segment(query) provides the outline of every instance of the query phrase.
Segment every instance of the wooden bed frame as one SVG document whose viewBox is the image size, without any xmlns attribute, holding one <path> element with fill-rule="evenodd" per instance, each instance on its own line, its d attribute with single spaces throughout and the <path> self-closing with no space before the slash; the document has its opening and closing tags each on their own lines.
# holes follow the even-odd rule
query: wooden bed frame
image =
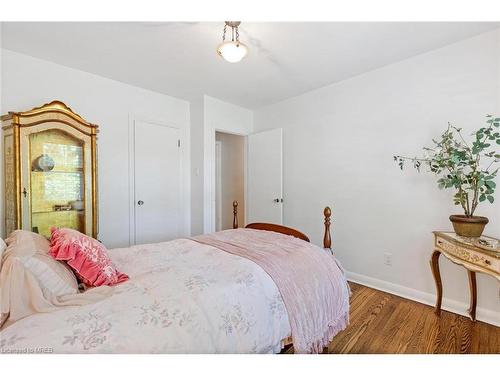
<svg viewBox="0 0 500 375">
<path fill-rule="evenodd" d="M 308 236 L 301 232 L 293 228 L 288 227 L 276 224 L 268 223 L 252 223 L 245 225 L 245 229 L 246 228 L 271 231 L 293 236 L 300 239 L 310 243 Z M 324 216 L 324 228 L 323 247 L 326 249 L 331 249 L 332 242 L 331 241 L 330 227 L 331 223 L 331 210 L 329 206 L 325 207 L 323 212 Z M 238 224 L 238 203 L 235 199 L 233 202 L 233 229 L 237 229 L 239 225 Z"/>
<path fill-rule="evenodd" d="M 251 223 L 244 226 L 247 228 L 271 231 L 293 236 L 310 243 L 310 241 L 307 235 L 293 228 L 271 223 Z M 332 244 L 330 231 L 331 219 L 331 210 L 328 206 L 323 209 L 324 219 L 324 227 L 323 248 L 332 250 L 331 249 Z M 291 336 L 290 336 L 282 340 L 282 349 L 281 353 L 289 353 L 294 344 Z M 235 199 L 233 202 L 233 229 L 238 229 L 238 203 Z M 327 348 L 324 348 L 323 352 L 327 352 Z"/>
</svg>

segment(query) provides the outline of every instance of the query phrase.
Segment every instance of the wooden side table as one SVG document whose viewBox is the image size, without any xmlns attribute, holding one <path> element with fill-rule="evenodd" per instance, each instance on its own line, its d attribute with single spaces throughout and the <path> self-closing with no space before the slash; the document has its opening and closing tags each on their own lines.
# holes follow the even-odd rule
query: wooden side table
<svg viewBox="0 0 500 375">
<path fill-rule="evenodd" d="M 470 304 L 469 313 L 470 317 L 474 322 L 476 318 L 477 291 L 476 280 L 476 272 L 480 272 L 491 276 L 495 278 L 500 282 L 500 248 L 493 250 L 488 250 L 482 247 L 478 243 L 478 239 L 468 238 L 459 236 L 452 232 L 438 232 L 434 232 L 434 250 L 430 262 L 436 285 L 437 291 L 437 299 L 435 309 L 435 314 L 440 315 L 442 299 L 442 285 L 439 267 L 439 258 L 441 254 L 453 262 L 467 269 L 469 279 L 470 297 Z M 483 239 L 499 241 L 493 238 L 482 236 Z"/>
</svg>

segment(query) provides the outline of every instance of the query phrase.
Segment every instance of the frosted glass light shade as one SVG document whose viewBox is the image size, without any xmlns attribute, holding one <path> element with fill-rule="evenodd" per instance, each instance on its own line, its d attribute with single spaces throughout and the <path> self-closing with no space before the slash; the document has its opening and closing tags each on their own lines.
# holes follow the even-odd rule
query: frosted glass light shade
<svg viewBox="0 0 500 375">
<path fill-rule="evenodd" d="M 235 63 L 240 61 L 246 56 L 248 52 L 248 48 L 242 43 L 238 41 L 226 41 L 221 44 L 217 49 L 217 53 L 228 62 Z"/>
</svg>

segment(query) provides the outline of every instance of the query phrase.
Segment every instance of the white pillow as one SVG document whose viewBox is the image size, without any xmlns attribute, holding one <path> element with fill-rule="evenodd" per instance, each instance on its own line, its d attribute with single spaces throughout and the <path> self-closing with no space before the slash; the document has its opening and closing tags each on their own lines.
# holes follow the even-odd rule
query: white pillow
<svg viewBox="0 0 500 375">
<path fill-rule="evenodd" d="M 12 323 L 27 316 L 37 313 L 53 311 L 66 306 L 81 306 L 107 298 L 112 294 L 113 289 L 106 286 L 97 287 L 85 293 L 78 293 L 78 284 L 75 276 L 69 268 L 64 264 L 55 260 L 48 254 L 50 247 L 49 241 L 42 236 L 31 232 L 23 231 L 14 231 L 6 241 L 8 246 L 3 255 L 3 265 L 0 271 L 0 305 L 1 321 L 7 316 L 6 324 Z"/>
<path fill-rule="evenodd" d="M 16 257 L 22 262 L 25 268 L 36 278 L 45 297 L 48 299 L 69 294 L 74 294 L 78 293 L 78 283 L 76 278 L 72 271 L 63 263 L 56 260 L 49 255 L 50 245 L 49 241 L 44 237 L 38 234 L 32 232 L 21 230 L 15 230 L 6 240 L 8 247 L 4 255 Z"/>
<path fill-rule="evenodd" d="M 0 238 L 0 269 L 1 271 L 2 259 L 2 258 L 4 251 L 7 247 L 7 246 L 3 239 Z"/>
</svg>

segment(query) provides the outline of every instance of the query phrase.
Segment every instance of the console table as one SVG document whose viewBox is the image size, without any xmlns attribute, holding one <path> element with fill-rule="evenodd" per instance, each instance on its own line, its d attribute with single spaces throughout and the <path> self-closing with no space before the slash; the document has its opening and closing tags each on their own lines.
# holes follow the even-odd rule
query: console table
<svg viewBox="0 0 500 375">
<path fill-rule="evenodd" d="M 475 322 L 476 316 L 477 293 L 476 278 L 476 272 L 480 272 L 491 276 L 495 278 L 500 282 L 500 248 L 492 249 L 487 249 L 486 246 L 482 246 L 478 238 L 468 238 L 459 236 L 452 232 L 438 232 L 434 232 L 434 250 L 430 262 L 436 285 L 437 291 L 437 299 L 435 309 L 435 314 L 440 315 L 442 299 L 442 285 L 439 267 L 439 257 L 442 254 L 451 261 L 467 269 L 469 279 L 470 297 L 470 303 L 469 314 L 471 319 Z M 484 236 L 481 239 L 497 241 L 493 238 Z"/>
</svg>

